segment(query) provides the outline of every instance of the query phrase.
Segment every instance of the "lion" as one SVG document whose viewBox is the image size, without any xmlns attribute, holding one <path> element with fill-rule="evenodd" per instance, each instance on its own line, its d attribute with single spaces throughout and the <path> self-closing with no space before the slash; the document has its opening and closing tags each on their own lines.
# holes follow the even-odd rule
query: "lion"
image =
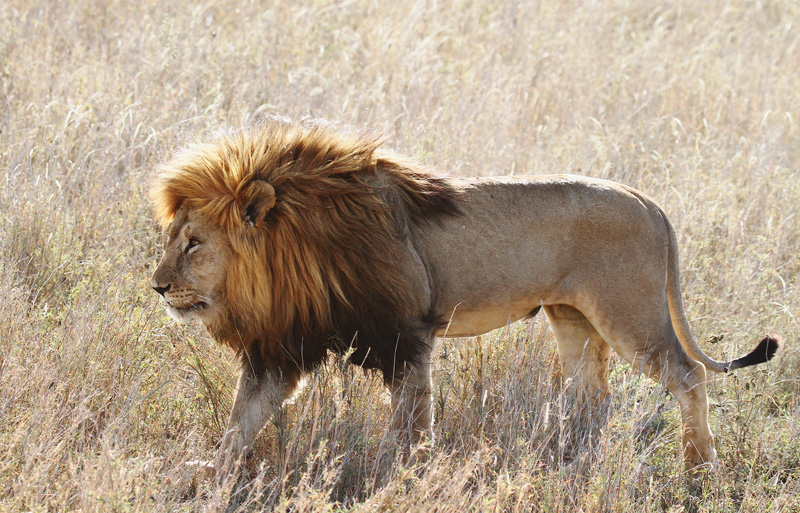
<svg viewBox="0 0 800 513">
<path fill-rule="evenodd" d="M 665 384 L 679 401 L 682 423 L 682 453 L 688 468 L 715 461 L 714 441 L 708 422 L 706 371 L 725 372 L 769 361 L 782 345 L 777 335 L 765 336 L 751 353 L 731 361 L 717 361 L 706 355 L 693 338 L 682 304 L 676 236 L 663 210 L 649 197 L 631 187 L 605 180 L 568 175 L 492 178 L 457 178 L 441 174 L 381 147 L 384 139 L 380 132 L 322 121 L 270 118 L 179 152 L 158 171 L 150 193 L 156 218 L 169 237 L 161 260 L 150 281 L 177 320 L 199 319 L 216 341 L 234 349 L 242 365 L 235 398 L 216 461 L 217 470 L 236 468 L 264 425 L 297 388 L 304 375 L 327 360 L 329 353 L 347 355 L 351 363 L 380 372 L 391 393 L 395 425 L 413 442 L 433 438 L 431 354 L 436 337 L 472 337 L 544 311 L 555 336 L 563 375 L 572 377 L 592 402 L 607 396 L 610 349 L 650 377 Z"/>
</svg>

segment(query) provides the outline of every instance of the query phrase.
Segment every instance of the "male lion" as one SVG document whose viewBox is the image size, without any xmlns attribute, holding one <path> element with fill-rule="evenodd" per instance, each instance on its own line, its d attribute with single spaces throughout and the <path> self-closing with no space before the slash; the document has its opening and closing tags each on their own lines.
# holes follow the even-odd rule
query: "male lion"
<svg viewBox="0 0 800 513">
<path fill-rule="evenodd" d="M 233 348 L 242 360 L 238 388 L 216 465 L 229 470 L 304 376 L 333 353 L 349 353 L 352 363 L 380 371 L 391 392 L 396 421 L 412 439 L 432 436 L 431 354 L 435 336 L 466 337 L 484 333 L 544 309 L 556 338 L 564 375 L 574 375 L 590 398 L 606 395 L 610 347 L 636 368 L 665 383 L 679 401 L 682 416 L 684 461 L 691 467 L 715 460 L 715 449 L 707 420 L 706 369 L 722 372 L 769 361 L 781 345 L 776 337 L 765 337 L 750 354 L 727 363 L 709 358 L 694 341 L 681 303 L 677 240 L 665 214 L 649 197 L 629 187 L 604 180 L 562 175 L 525 178 L 448 178 L 380 148 L 381 137 L 372 132 L 318 121 L 293 122 L 269 118 L 261 124 L 182 151 L 162 168 L 151 191 L 157 218 L 169 235 L 165 253 L 152 278 L 152 287 L 163 296 L 169 313 L 178 320 L 199 319 L 217 341 Z"/>
</svg>

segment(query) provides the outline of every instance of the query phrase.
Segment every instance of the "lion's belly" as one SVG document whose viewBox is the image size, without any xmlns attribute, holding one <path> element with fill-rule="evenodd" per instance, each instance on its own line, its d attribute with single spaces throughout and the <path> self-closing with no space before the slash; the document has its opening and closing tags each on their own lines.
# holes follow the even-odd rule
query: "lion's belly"
<svg viewBox="0 0 800 513">
<path fill-rule="evenodd" d="M 436 336 L 445 337 L 467 337 L 480 335 L 492 330 L 500 328 L 530 315 L 533 310 L 527 304 L 510 304 L 494 305 L 484 308 L 471 308 L 457 306 L 450 317 L 446 317 L 447 325 L 437 332 Z"/>
</svg>

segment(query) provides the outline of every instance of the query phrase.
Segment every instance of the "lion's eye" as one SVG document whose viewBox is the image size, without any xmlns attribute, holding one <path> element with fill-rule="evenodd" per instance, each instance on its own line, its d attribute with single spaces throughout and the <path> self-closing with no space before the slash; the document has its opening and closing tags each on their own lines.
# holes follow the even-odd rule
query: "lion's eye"
<svg viewBox="0 0 800 513">
<path fill-rule="evenodd" d="M 192 249 L 196 247 L 200 244 L 199 240 L 195 238 L 190 238 L 186 246 L 185 251 L 188 252 Z"/>
</svg>

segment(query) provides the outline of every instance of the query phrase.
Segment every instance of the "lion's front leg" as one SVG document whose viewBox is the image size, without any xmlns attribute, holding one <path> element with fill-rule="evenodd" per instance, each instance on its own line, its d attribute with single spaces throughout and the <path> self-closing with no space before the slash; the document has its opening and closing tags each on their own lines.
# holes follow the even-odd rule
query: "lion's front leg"
<svg viewBox="0 0 800 513">
<path fill-rule="evenodd" d="M 215 466 L 219 480 L 238 470 L 254 440 L 269 419 L 274 415 L 297 386 L 297 378 L 287 380 L 279 371 L 268 370 L 257 373 L 246 364 L 239 377 L 235 399 L 225 431 L 218 451 Z"/>
<path fill-rule="evenodd" d="M 395 428 L 397 428 L 403 441 L 412 444 L 425 440 L 433 441 L 433 434 L 432 377 L 430 361 L 430 356 L 427 352 L 420 356 L 420 362 L 413 364 L 405 364 L 403 369 L 388 382 L 392 397 L 392 406 Z"/>
</svg>

